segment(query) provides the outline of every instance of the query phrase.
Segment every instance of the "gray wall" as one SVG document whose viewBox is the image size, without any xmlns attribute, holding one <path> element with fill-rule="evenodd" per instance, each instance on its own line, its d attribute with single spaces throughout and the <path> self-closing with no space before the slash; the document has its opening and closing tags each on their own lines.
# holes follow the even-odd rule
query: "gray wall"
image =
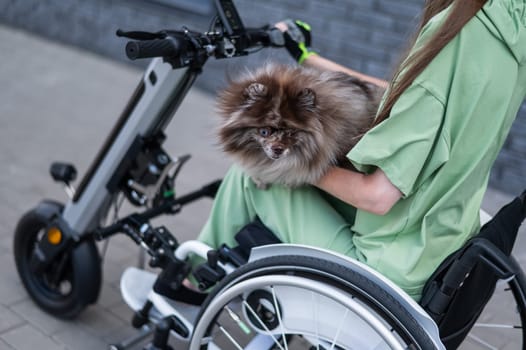
<svg viewBox="0 0 526 350">
<path fill-rule="evenodd" d="M 310 23 L 313 28 L 313 46 L 325 56 L 350 67 L 378 77 L 388 78 L 392 67 L 396 64 L 405 44 L 416 24 L 424 0 L 268 0 L 262 1 L 234 0 L 246 26 L 259 26 L 286 18 L 299 18 Z M 213 13 L 200 8 L 197 12 L 186 10 L 181 7 L 161 5 L 165 0 L 68 0 L 0 0 L 0 22 L 25 29 L 49 38 L 81 47 L 118 60 L 125 60 L 123 48 L 125 41 L 114 36 L 116 28 L 144 30 L 178 29 L 185 25 L 191 29 L 202 31 L 207 29 Z M 491 187 L 517 194 L 526 186 L 526 108 L 523 106 L 491 174 Z M 212 92 L 223 84 L 225 73 L 234 73 L 243 67 L 257 65 L 269 59 L 291 62 L 284 50 L 270 49 L 259 52 L 251 57 L 209 62 L 197 85 Z M 129 64 L 145 65 L 144 61 Z"/>
</svg>

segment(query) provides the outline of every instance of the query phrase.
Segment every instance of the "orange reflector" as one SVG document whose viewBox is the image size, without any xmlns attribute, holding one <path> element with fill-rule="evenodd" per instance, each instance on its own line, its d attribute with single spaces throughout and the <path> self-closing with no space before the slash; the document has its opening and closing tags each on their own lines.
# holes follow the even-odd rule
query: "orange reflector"
<svg viewBox="0 0 526 350">
<path fill-rule="evenodd" d="M 62 238 L 62 233 L 58 228 L 54 227 L 51 227 L 47 232 L 47 238 L 50 244 L 57 245 L 61 242 Z"/>
</svg>

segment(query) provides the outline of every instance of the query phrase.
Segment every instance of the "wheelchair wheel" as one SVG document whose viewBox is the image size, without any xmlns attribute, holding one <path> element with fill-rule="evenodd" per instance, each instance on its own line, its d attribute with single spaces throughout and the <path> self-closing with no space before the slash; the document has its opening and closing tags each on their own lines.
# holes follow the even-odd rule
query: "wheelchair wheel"
<svg viewBox="0 0 526 350">
<path fill-rule="evenodd" d="M 518 272 L 512 280 L 506 281 L 499 281 L 491 298 L 465 339 L 458 349 L 463 350 L 498 349 L 501 350 L 515 350 L 519 349 L 526 350 L 526 334 L 524 330 L 526 323 L 526 279 L 519 265 L 512 256 L 510 260 Z"/>
<path fill-rule="evenodd" d="M 203 305 L 191 339 L 190 349 L 328 349 L 437 349 L 425 331 L 403 306 L 391 295 L 378 285 L 355 271 L 336 263 L 311 257 L 296 255 L 287 255 L 264 258 L 245 265 L 226 277 L 209 296 Z"/>
</svg>

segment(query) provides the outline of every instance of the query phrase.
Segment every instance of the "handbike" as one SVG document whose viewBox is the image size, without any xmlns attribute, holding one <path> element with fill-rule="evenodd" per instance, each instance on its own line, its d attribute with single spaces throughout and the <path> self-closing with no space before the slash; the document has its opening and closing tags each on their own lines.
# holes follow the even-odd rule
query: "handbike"
<svg viewBox="0 0 526 350">
<path fill-rule="evenodd" d="M 141 218 L 146 220 L 163 214 L 175 214 L 184 205 L 200 198 L 213 196 L 219 182 L 212 183 L 183 197 L 175 198 L 173 189 L 176 176 L 190 156 L 172 158 L 162 147 L 166 137 L 164 132 L 209 57 L 221 59 L 248 55 L 254 49 L 272 45 L 275 40 L 271 30 L 261 29 L 248 30 L 243 27 L 230 1 L 217 1 L 219 12 L 208 33 L 193 32 L 185 28 L 175 31 L 168 30 L 155 33 L 118 31 L 116 35 L 133 39 L 126 46 L 126 54 L 131 59 L 154 57 L 124 110 L 76 189 L 71 186 L 77 174 L 74 165 L 63 163 L 52 163 L 50 170 L 53 179 L 64 183 L 71 199 L 65 204 L 45 199 L 20 219 L 16 230 L 14 243 L 16 264 L 25 287 L 38 305 L 52 314 L 61 317 L 73 317 L 97 299 L 101 283 L 100 258 L 94 243 L 121 231 L 101 227 L 102 223 L 117 197 L 123 196 L 135 206 L 146 208 Z M 145 239 L 129 231 L 125 233 L 139 244 Z"/>
</svg>

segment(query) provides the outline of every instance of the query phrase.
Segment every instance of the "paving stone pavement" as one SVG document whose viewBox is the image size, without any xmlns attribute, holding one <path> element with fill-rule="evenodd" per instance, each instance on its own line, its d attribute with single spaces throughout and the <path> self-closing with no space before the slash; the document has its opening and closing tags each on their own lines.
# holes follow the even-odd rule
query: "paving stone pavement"
<svg viewBox="0 0 526 350">
<path fill-rule="evenodd" d="M 0 83 L 0 163 L 2 167 L 0 174 L 0 213 L 0 350 L 57 349 L 85 350 L 106 349 L 108 345 L 135 334 L 130 324 L 131 313 L 122 300 L 118 287 L 120 276 L 125 267 L 138 264 L 138 250 L 136 245 L 124 237 L 113 237 L 108 245 L 103 264 L 104 280 L 99 301 L 85 310 L 77 319 L 66 321 L 55 318 L 43 312 L 33 304 L 20 282 L 14 266 L 12 251 L 12 235 L 16 224 L 21 215 L 45 197 L 64 201 L 66 196 L 58 184 L 53 183 L 48 173 L 49 164 L 56 160 L 73 162 L 82 176 L 141 77 L 142 72 L 133 67 L 112 61 L 75 48 L 63 46 L 23 32 L 0 25 Z M 193 158 L 182 172 L 178 182 L 179 193 L 189 191 L 221 176 L 229 165 L 214 144 L 212 135 L 214 115 L 213 96 L 193 89 L 167 131 L 169 137 L 165 148 L 174 155 L 191 153 Z M 211 203 L 205 201 L 187 206 L 179 216 L 161 219 L 160 223 L 165 224 L 183 241 L 195 237 L 206 217 Z M 489 189 L 483 206 L 491 214 L 511 197 Z M 524 267 L 526 260 L 522 249 L 517 248 L 516 255 Z M 523 247 L 524 235 L 523 231 L 516 247 Z"/>
</svg>

